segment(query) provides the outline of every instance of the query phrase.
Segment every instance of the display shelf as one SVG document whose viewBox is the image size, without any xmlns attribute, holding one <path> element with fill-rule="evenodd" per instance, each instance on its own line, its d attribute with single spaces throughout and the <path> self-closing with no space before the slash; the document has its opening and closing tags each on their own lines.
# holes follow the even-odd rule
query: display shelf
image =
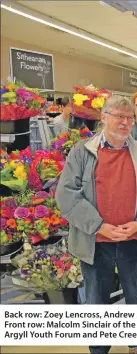
<svg viewBox="0 0 137 354">
<path fill-rule="evenodd" d="M 15 134 L 1 134 L 0 136 L 2 144 L 3 143 L 13 143 L 15 140 Z"/>
</svg>

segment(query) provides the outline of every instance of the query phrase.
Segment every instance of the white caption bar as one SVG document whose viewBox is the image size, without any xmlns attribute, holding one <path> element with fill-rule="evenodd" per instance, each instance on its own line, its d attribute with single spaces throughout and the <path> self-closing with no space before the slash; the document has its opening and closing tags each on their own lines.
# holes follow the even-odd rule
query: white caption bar
<svg viewBox="0 0 137 354">
<path fill-rule="evenodd" d="M 64 338 L 66 346 L 77 345 L 85 346 L 94 345 L 121 345 L 137 346 L 137 305 L 121 305 L 120 307 L 116 305 L 75 305 L 37 305 L 37 307 L 34 305 L 1 305 L 0 308 L 1 328 L 0 335 L 0 343 L 2 346 L 23 345 L 50 345 L 59 346 L 64 345 Z"/>
</svg>

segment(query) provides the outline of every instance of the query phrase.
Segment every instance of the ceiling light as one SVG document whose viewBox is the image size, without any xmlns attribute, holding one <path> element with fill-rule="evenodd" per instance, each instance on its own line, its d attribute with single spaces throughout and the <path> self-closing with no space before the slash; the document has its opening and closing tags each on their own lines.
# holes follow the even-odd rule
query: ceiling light
<svg viewBox="0 0 137 354">
<path fill-rule="evenodd" d="M 48 21 L 42 19 L 35 16 L 31 15 L 19 10 L 15 9 L 10 6 L 7 6 L 3 4 L 1 4 L 1 8 L 2 8 L 16 14 L 32 20 L 42 24 L 46 25 L 50 27 L 55 28 L 66 33 L 73 35 L 80 38 L 91 42 L 102 46 L 120 53 L 122 53 L 134 58 L 137 59 L 137 55 L 136 55 L 132 53 L 114 46 L 106 43 L 102 41 L 92 38 L 91 36 L 81 33 L 80 34 L 81 30 L 74 30 L 74 31 L 66 27 L 62 27 L 61 25 L 58 25 Z"/>
</svg>

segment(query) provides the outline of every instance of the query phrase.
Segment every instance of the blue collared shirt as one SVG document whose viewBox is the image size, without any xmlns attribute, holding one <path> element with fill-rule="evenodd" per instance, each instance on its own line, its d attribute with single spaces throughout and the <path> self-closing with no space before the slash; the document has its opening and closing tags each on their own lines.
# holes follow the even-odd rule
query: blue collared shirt
<svg viewBox="0 0 137 354">
<path fill-rule="evenodd" d="M 108 147 L 106 148 L 112 149 L 116 149 L 114 146 L 109 143 L 105 137 L 104 132 L 103 133 L 101 139 L 101 148 Z M 128 142 L 128 141 L 127 139 L 121 147 L 122 148 L 128 148 L 129 147 Z"/>
</svg>

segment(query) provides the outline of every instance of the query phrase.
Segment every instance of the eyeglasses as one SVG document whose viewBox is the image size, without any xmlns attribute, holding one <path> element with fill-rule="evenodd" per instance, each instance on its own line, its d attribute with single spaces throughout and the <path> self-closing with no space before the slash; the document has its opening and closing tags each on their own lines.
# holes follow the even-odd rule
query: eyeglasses
<svg viewBox="0 0 137 354">
<path fill-rule="evenodd" d="M 117 120 L 121 120 L 128 119 L 129 121 L 133 121 L 134 119 L 134 117 L 133 117 L 122 115 L 118 114 L 120 115 L 113 114 L 109 112 L 105 112 L 103 113 L 108 114 L 115 117 Z"/>
</svg>

